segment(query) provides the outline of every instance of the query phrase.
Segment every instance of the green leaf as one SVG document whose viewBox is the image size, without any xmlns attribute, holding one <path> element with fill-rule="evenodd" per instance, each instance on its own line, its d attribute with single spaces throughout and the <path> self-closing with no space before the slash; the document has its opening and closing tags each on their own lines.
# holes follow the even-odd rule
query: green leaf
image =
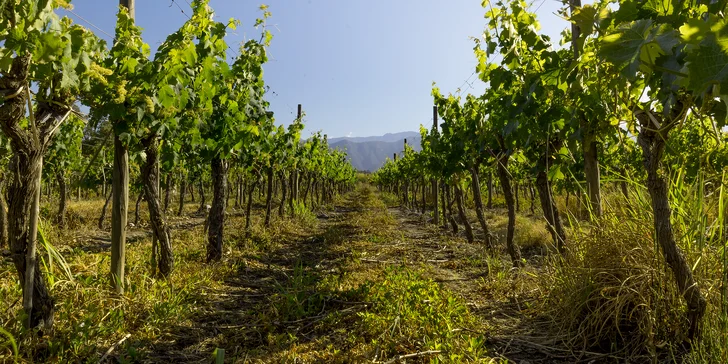
<svg viewBox="0 0 728 364">
<path fill-rule="evenodd" d="M 158 100 L 161 105 L 166 108 L 172 106 L 174 103 L 176 95 L 173 89 L 170 85 L 163 85 L 159 91 L 158 96 Z"/>
<path fill-rule="evenodd" d="M 9 72 L 12 64 L 13 60 L 12 54 L 9 52 L 4 54 L 2 49 L 0 49 L 0 72 Z"/>
<path fill-rule="evenodd" d="M 698 44 L 704 39 L 706 35 L 710 34 L 711 28 L 710 24 L 702 19 L 690 18 L 692 19 L 688 19 L 686 23 L 682 25 L 679 29 L 682 40 L 687 43 Z"/>
<path fill-rule="evenodd" d="M 574 23 L 580 28 L 583 35 L 590 35 L 593 31 L 595 20 L 598 14 L 597 9 L 590 5 L 585 5 L 580 8 L 576 9 L 570 20 Z"/>
<path fill-rule="evenodd" d="M 140 122 L 141 122 L 145 114 L 145 109 L 141 107 L 137 108 L 137 121 Z"/>
<path fill-rule="evenodd" d="M 690 53 L 686 60 L 689 73 L 688 87 L 697 93 L 702 93 L 711 85 L 716 84 L 720 85 L 720 94 L 725 96 L 728 91 L 728 55 L 723 47 L 713 38 L 709 41 L 704 41 L 696 51 Z M 726 39 L 720 41 L 725 44 Z"/>
<path fill-rule="evenodd" d="M 621 26 L 613 33 L 606 36 L 602 39 L 603 44 L 600 52 L 602 56 L 619 67 L 628 78 L 633 79 L 640 67 L 641 55 L 644 46 L 652 41 L 651 31 L 653 26 L 652 20 L 648 19 L 642 19 Z"/>
<path fill-rule="evenodd" d="M 247 131 L 256 136 L 260 136 L 260 131 L 258 127 L 254 125 L 247 125 L 246 128 Z"/>
<path fill-rule="evenodd" d="M 549 168 L 548 175 L 549 180 L 554 181 L 556 181 L 564 179 L 565 175 L 564 174 L 561 170 L 561 165 L 556 164 L 558 165 L 553 165 Z"/>
<path fill-rule="evenodd" d="M 661 16 L 666 16 L 674 14 L 677 9 L 682 8 L 681 3 L 682 0 L 647 0 L 643 6 L 645 9 L 650 10 Z"/>
<path fill-rule="evenodd" d="M 63 66 L 63 70 L 61 80 L 61 88 L 67 89 L 74 88 L 79 85 L 79 78 L 78 73 L 74 72 L 70 64 L 64 62 Z"/>
<path fill-rule="evenodd" d="M 56 60 L 66 46 L 60 37 L 52 32 L 45 32 L 41 34 L 36 42 L 35 59 L 41 62 L 51 62 Z"/>
<path fill-rule="evenodd" d="M 135 58 L 130 57 L 126 59 L 122 68 L 122 72 L 135 73 L 139 61 Z"/>
<path fill-rule="evenodd" d="M 218 144 L 214 139 L 208 139 L 204 141 L 206 146 L 209 150 L 215 150 Z"/>
<path fill-rule="evenodd" d="M 184 49 L 182 54 L 183 54 L 185 62 L 189 65 L 195 65 L 197 62 L 197 53 L 195 48 L 193 47 L 188 47 Z"/>
</svg>

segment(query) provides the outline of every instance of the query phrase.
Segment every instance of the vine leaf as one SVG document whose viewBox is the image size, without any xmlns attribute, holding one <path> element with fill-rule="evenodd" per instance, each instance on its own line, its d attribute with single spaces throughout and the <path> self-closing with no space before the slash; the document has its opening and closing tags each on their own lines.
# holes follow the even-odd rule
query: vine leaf
<svg viewBox="0 0 728 364">
<path fill-rule="evenodd" d="M 165 85 L 159 89 L 158 100 L 161 105 L 166 108 L 171 106 L 174 102 L 176 95 L 174 91 L 170 85 Z"/>
<path fill-rule="evenodd" d="M 573 15 L 570 19 L 570 21 L 576 24 L 580 28 L 582 32 L 582 37 L 593 33 L 594 25 L 598 14 L 598 10 L 594 7 L 590 5 L 585 5 L 580 8 L 576 9 Z"/>
<path fill-rule="evenodd" d="M 714 37 L 710 37 L 702 42 L 700 47 L 695 51 L 690 53 L 687 57 L 687 67 L 690 73 L 689 84 L 689 88 L 697 93 L 702 93 L 708 87 L 715 84 L 720 85 L 720 94 L 724 94 L 728 89 L 728 56 L 725 45 L 728 41 L 728 38 L 717 39 Z"/>
<path fill-rule="evenodd" d="M 681 8 L 680 0 L 648 0 L 644 5 L 645 9 L 654 11 L 657 14 L 661 16 L 666 16 L 673 15 L 676 9 Z"/>
<path fill-rule="evenodd" d="M 645 58 L 652 60 L 656 59 L 659 54 L 658 47 L 647 48 L 647 46 L 654 42 L 653 27 L 653 22 L 649 19 L 643 19 L 619 26 L 615 32 L 604 37 L 601 52 L 602 56 L 621 68 L 623 74 L 630 79 L 634 79 L 640 69 L 642 61 Z M 647 55 L 643 55 L 646 50 Z"/>
</svg>

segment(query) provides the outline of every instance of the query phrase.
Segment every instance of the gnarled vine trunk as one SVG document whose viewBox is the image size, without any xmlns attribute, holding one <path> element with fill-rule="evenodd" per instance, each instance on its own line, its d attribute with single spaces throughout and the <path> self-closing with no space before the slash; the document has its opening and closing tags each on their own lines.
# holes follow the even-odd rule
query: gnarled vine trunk
<svg viewBox="0 0 728 364">
<path fill-rule="evenodd" d="M 137 199 L 135 205 L 134 225 L 137 226 L 139 225 L 140 213 L 140 205 L 144 195 L 144 191 L 142 191 L 138 194 Z"/>
<path fill-rule="evenodd" d="M 467 218 L 464 207 L 464 199 L 463 192 L 459 184 L 456 184 L 454 191 L 459 216 L 465 228 L 465 232 L 468 243 L 473 243 L 474 239 L 472 227 Z"/>
<path fill-rule="evenodd" d="M 0 128 L 10 140 L 14 155 L 11 161 L 13 174 L 8 191 L 8 239 L 13 263 L 17 271 L 23 294 L 23 307 L 28 318 L 27 325 L 32 328 L 42 324 L 47 328 L 51 328 L 53 323 L 54 303 L 40 269 L 36 256 L 36 247 L 42 168 L 42 159 L 52 135 L 48 130 L 54 130 L 60 122 L 58 112 L 53 106 L 45 105 L 34 112 L 35 120 L 44 120 L 37 130 L 30 131 L 19 124 L 26 114 L 25 102 L 29 100 L 24 96 L 29 94 L 27 82 L 31 57 L 27 54 L 16 56 L 12 62 L 10 72 L 2 74 L 0 78 L 0 90 L 5 100 L 0 106 Z"/>
<path fill-rule="evenodd" d="M 202 177 L 200 176 L 198 180 L 198 189 L 200 197 L 200 204 L 197 212 L 200 213 L 204 212 L 205 210 L 206 203 L 206 199 Z"/>
<path fill-rule="evenodd" d="M 311 188 L 312 187 L 313 177 L 309 175 L 307 175 L 307 182 L 305 183 L 306 187 L 304 190 L 304 192 L 301 201 L 302 202 L 305 204 Z"/>
<path fill-rule="evenodd" d="M 246 223 L 245 227 L 246 231 L 246 234 L 249 234 L 250 230 L 252 205 L 254 192 L 257 182 L 254 182 L 249 185 L 247 205 L 246 208 Z"/>
<path fill-rule="evenodd" d="M 455 219 L 452 207 L 455 202 L 454 198 L 451 199 L 452 195 L 450 186 L 448 185 L 446 188 L 446 193 L 445 193 L 448 203 L 446 207 L 448 215 L 447 220 L 450 222 L 453 235 L 458 235 L 459 227 Z"/>
<path fill-rule="evenodd" d="M 559 214 L 548 180 L 546 171 L 540 171 L 537 176 L 536 184 L 541 203 L 541 205 L 547 224 L 547 228 L 551 234 L 554 242 L 559 252 L 563 254 L 566 250 L 566 234 Z"/>
<path fill-rule="evenodd" d="M 6 246 L 8 243 L 8 228 L 7 205 L 5 195 L 3 188 L 5 184 L 5 177 L 3 173 L 0 173 L 0 177 L 3 178 L 0 182 L 0 248 Z"/>
<path fill-rule="evenodd" d="M 447 207 L 446 202 L 445 185 L 444 181 L 440 185 L 440 198 L 442 214 L 442 228 L 446 230 L 447 229 L 447 225 L 449 222 L 447 216 Z"/>
<path fill-rule="evenodd" d="M 421 213 L 424 214 L 426 213 L 426 197 L 427 185 L 426 181 L 424 177 L 422 177 L 421 192 Z"/>
<path fill-rule="evenodd" d="M 473 198 L 477 217 L 483 231 L 484 237 L 484 241 L 486 245 L 489 249 L 494 247 L 494 239 L 484 215 L 482 199 L 480 187 L 479 177 L 477 167 L 473 166 L 470 170 L 472 179 L 473 187 L 472 186 L 473 194 Z"/>
<path fill-rule="evenodd" d="M 285 172 L 282 171 L 280 174 L 281 192 L 281 196 L 279 205 L 278 212 L 279 217 L 283 217 L 285 213 L 285 205 L 287 193 L 287 184 L 285 176 Z"/>
<path fill-rule="evenodd" d="M 243 208 L 243 207 L 246 202 L 247 190 L 249 186 L 248 180 L 246 179 L 244 179 L 241 184 L 241 190 L 240 203 L 240 207 Z"/>
<path fill-rule="evenodd" d="M 23 287 L 23 303 L 30 318 L 29 323 L 31 328 L 42 324 L 47 328 L 53 327 L 54 303 L 34 254 L 28 254 L 31 249 L 34 253 L 37 236 L 38 213 L 33 211 L 38 208 L 38 200 L 40 196 L 40 182 L 42 170 L 42 152 L 35 151 L 16 152 L 16 156 L 12 161 L 15 165 L 15 175 L 8 190 L 9 220 L 8 232 L 9 243 L 14 264 L 18 273 L 21 287 Z M 30 313 L 25 306 L 28 300 L 30 304 Z"/>
<path fill-rule="evenodd" d="M 239 175 L 236 179 L 235 187 L 235 199 L 234 208 L 238 209 L 241 205 L 242 185 L 241 178 Z"/>
<path fill-rule="evenodd" d="M 508 220 L 506 242 L 507 250 L 511 258 L 514 267 L 518 267 L 522 266 L 520 251 L 519 247 L 515 245 L 514 238 L 516 217 L 515 202 L 510 181 L 510 177 L 507 166 L 510 155 L 506 153 L 499 158 L 497 169 L 498 174 L 504 194 L 504 196 L 508 211 Z"/>
<path fill-rule="evenodd" d="M 438 194 L 439 190 L 438 181 L 436 178 L 433 178 L 431 182 L 432 186 L 433 206 L 433 222 L 435 225 L 439 225 L 439 220 L 440 220 L 439 216 L 438 201 Z"/>
<path fill-rule="evenodd" d="M 270 226 L 270 217 L 272 208 L 272 204 L 273 186 L 274 173 L 272 168 L 270 168 L 267 173 L 267 187 L 266 208 L 266 212 L 264 225 L 267 227 Z"/>
<path fill-rule="evenodd" d="M 602 217 L 603 211 L 601 202 L 600 171 L 598 159 L 598 145 L 593 131 L 589 131 L 584 134 L 584 138 L 582 144 L 582 149 L 584 160 L 584 171 L 586 179 L 587 190 L 590 212 L 595 217 Z M 588 121 L 583 121 L 582 128 L 592 129 Z"/>
<path fill-rule="evenodd" d="M 172 187 L 171 184 L 172 184 L 171 173 L 167 173 L 166 178 L 165 189 L 164 206 L 164 210 L 165 212 L 169 211 L 169 206 L 171 197 L 170 196 L 170 192 Z"/>
<path fill-rule="evenodd" d="M 146 159 L 141 171 L 144 185 L 144 190 L 148 206 L 150 217 L 150 222 L 154 235 L 157 239 L 159 252 L 158 259 L 156 259 L 157 269 L 161 276 L 167 277 L 171 274 L 174 264 L 174 260 L 171 243 L 171 232 L 166 220 L 165 212 L 162 210 L 161 205 L 159 189 L 159 143 L 156 137 L 147 138 L 143 143 L 145 147 Z"/>
<path fill-rule="evenodd" d="M 290 193 L 288 198 L 289 210 L 291 216 L 295 216 L 295 214 L 294 205 L 297 193 L 296 171 L 292 170 L 289 174 Z"/>
<path fill-rule="evenodd" d="M 529 183 L 528 187 L 528 191 L 530 196 L 530 209 L 531 215 L 535 215 L 535 196 L 533 183 Z"/>
<path fill-rule="evenodd" d="M 61 168 L 56 174 L 56 179 L 59 186 L 59 201 L 58 212 L 56 218 L 57 224 L 61 227 L 65 227 L 66 219 L 65 219 L 67 207 L 67 187 L 65 179 L 65 173 Z"/>
<path fill-rule="evenodd" d="M 187 180 L 183 175 L 180 181 L 180 187 L 179 206 L 177 216 L 181 216 L 184 210 L 185 201 L 185 197 L 187 186 Z"/>
<path fill-rule="evenodd" d="M 492 172 L 488 172 L 487 189 L 488 193 L 487 198 L 487 208 L 492 210 L 493 206 L 492 202 L 493 192 L 493 174 Z"/>
<path fill-rule="evenodd" d="M 316 187 L 318 201 L 317 205 L 322 205 L 323 203 L 324 192 L 325 186 L 325 180 L 324 180 L 317 181 Z"/>
<path fill-rule="evenodd" d="M 669 113 L 670 120 L 663 120 L 660 114 L 640 110 L 635 114 L 641 125 L 637 141 L 643 152 L 643 163 L 647 173 L 647 188 L 652 200 L 655 239 L 663 252 L 666 262 L 674 274 L 678 288 L 687 302 L 689 326 L 688 338 L 693 339 L 700 337 L 700 324 L 706 310 L 707 303 L 692 273 L 692 269 L 681 250 L 677 245 L 671 223 L 671 210 L 668 197 L 668 185 L 666 179 L 660 172 L 660 166 L 669 132 L 686 115 L 687 107 L 682 100 L 678 100 Z"/>
<path fill-rule="evenodd" d="M 211 166 L 213 189 L 213 199 L 208 219 L 208 231 L 207 262 L 219 261 L 222 259 L 223 239 L 226 204 L 227 180 L 227 162 L 219 157 L 214 157 L 211 162 Z"/>
<path fill-rule="evenodd" d="M 103 229 L 103 223 L 106 217 L 107 211 L 112 198 L 113 192 L 114 191 L 110 191 L 107 197 L 106 196 L 105 202 L 102 208 L 102 211 L 99 218 L 98 223 L 98 227 L 100 230 Z"/>
</svg>

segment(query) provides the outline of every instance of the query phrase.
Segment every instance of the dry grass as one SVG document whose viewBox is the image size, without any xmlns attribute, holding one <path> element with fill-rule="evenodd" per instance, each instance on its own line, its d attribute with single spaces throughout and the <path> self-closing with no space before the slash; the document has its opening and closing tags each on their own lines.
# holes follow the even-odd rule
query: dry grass
<svg viewBox="0 0 728 364">
<path fill-rule="evenodd" d="M 547 265 L 547 274 L 540 276 L 543 290 L 548 293 L 541 310 L 556 329 L 553 336 L 575 350 L 594 351 L 633 361 L 655 360 L 669 362 L 721 363 L 728 362 L 726 316 L 723 310 L 725 299 L 721 292 L 724 286 L 726 269 L 722 260 L 722 246 L 710 244 L 712 238 L 683 223 L 689 221 L 718 221 L 717 217 L 710 218 L 709 202 L 701 201 L 693 206 L 686 206 L 686 200 L 676 202 L 672 207 L 679 218 L 673 218 L 673 224 L 680 247 L 693 267 L 695 275 L 708 302 L 708 311 L 704 320 L 702 341 L 690 345 L 686 340 L 687 331 L 686 308 L 673 276 L 653 238 L 652 215 L 644 212 L 650 210 L 649 201 L 641 187 L 632 185 L 633 197 L 629 202 L 616 192 L 606 196 L 607 215 L 594 223 L 573 221 L 569 256 L 564 259 L 555 259 Z M 696 239 L 706 239 L 704 244 L 696 244 Z"/>
<path fill-rule="evenodd" d="M 549 274 L 543 276 L 543 286 L 550 288 L 543 310 L 545 314 L 550 316 L 559 334 L 563 336 L 567 346 L 583 350 L 612 353 L 626 358 L 642 355 L 656 355 L 657 349 L 668 343 L 681 342 L 684 337 L 682 315 L 675 307 L 681 307 L 680 297 L 671 284 L 672 277 L 658 262 L 660 258 L 650 237 L 651 228 L 642 221 L 629 222 L 606 218 L 587 233 L 575 235 L 571 242 L 570 255 L 565 261 L 555 260 L 551 265 Z"/>
<path fill-rule="evenodd" d="M 324 209 L 300 215 L 295 219 L 274 217 L 270 228 L 262 227 L 263 213 L 259 208 L 253 211 L 251 231 L 246 234 L 244 217 L 231 213 L 226 223 L 225 258 L 220 264 L 205 264 L 205 238 L 201 226 L 176 229 L 173 234 L 176 267 L 170 280 L 157 280 L 149 277 L 150 239 L 144 235 L 127 246 L 127 292 L 120 298 L 107 289 L 109 255 L 104 242 L 95 237 L 108 233 L 95 228 L 102 203 L 101 199 L 71 203 L 72 221 L 67 229 L 54 229 L 49 225 L 45 232 L 48 239 L 62 251 L 72 273 L 72 279 L 64 278 L 57 266 L 50 275 L 53 295 L 57 301 L 55 330 L 44 338 L 32 338 L 24 333 L 17 319 L 19 290 L 14 273 L 7 261 L 0 262 L 0 325 L 20 339 L 20 362 L 94 362 L 110 347 L 128 333 L 132 336 L 115 350 L 111 357 L 120 362 L 168 362 L 207 361 L 216 348 L 225 348 L 227 359 L 232 362 L 340 362 L 382 360 L 414 350 L 442 350 L 432 358 L 447 361 L 488 361 L 481 336 L 463 329 L 474 328 L 471 315 L 461 299 L 427 277 L 432 273 L 413 266 L 392 271 L 388 266 L 360 261 L 374 245 L 395 246 L 406 239 L 398 229 L 399 225 L 377 194 L 369 186 L 359 186 L 356 193 L 338 202 L 336 210 Z M 0 346 L 0 361 L 9 360 L 12 351 Z M 139 226 L 131 230 L 142 233 L 147 229 L 145 213 Z M 170 217 L 172 224 L 188 221 L 189 217 Z M 391 323 L 399 320 L 403 323 L 392 332 Z M 186 210 L 190 215 L 197 207 L 189 203 Z M 459 328 L 450 333 L 444 327 Z"/>
<path fill-rule="evenodd" d="M 56 229 L 44 223 L 46 237 L 63 252 L 72 272 L 72 281 L 56 266 L 50 275 L 57 304 L 56 330 L 44 339 L 28 339 L 17 322 L 20 293 L 15 274 L 7 260 L 0 262 L 0 325 L 20 339 L 21 362 L 92 362 L 128 332 L 133 335 L 112 354 L 119 362 L 207 362 L 216 348 L 225 348 L 228 361 L 264 363 L 311 362 L 341 363 L 386 360 L 400 354 L 439 349 L 439 354 L 418 359 L 422 362 L 496 362 L 506 359 L 536 363 L 572 362 L 583 359 L 610 362 L 660 360 L 699 363 L 727 363 L 728 324 L 724 292 L 726 271 L 720 239 L 695 233 L 705 226 L 684 225 L 705 213 L 709 223 L 722 217 L 695 201 L 696 211 L 681 206 L 675 227 L 682 246 L 709 301 L 703 340 L 690 351 L 680 345 L 685 335 L 684 303 L 674 287 L 674 279 L 652 239 L 652 223 L 644 195 L 625 202 L 613 194 L 605 196 L 609 215 L 594 223 L 574 218 L 568 231 L 570 252 L 564 259 L 553 253 L 551 238 L 538 211 L 532 217 L 527 209 L 517 216 L 515 240 L 528 262 L 527 267 L 514 271 L 504 250 L 507 213 L 501 206 L 486 212 L 486 218 L 499 239 L 499 249 L 488 252 L 479 240 L 479 227 L 472 211 L 467 212 L 477 236 L 474 244 L 431 225 L 428 216 L 398 209 L 399 203 L 392 194 L 380 194 L 362 182 L 354 192 L 314 211 L 301 210 L 295 219 L 273 216 L 271 227 L 264 228 L 261 203 L 255 205 L 250 233 L 244 230 L 245 219 L 232 207 L 226 223 L 225 258 L 221 264 L 205 265 L 205 238 L 201 226 L 191 226 L 198 203 L 188 203 L 183 217 L 170 216 L 171 224 L 189 224 L 173 232 L 177 268 L 169 281 L 150 279 L 148 264 L 150 247 L 146 213 L 142 213 L 140 225 L 130 230 L 140 238 L 127 246 L 128 292 L 121 298 L 107 290 L 109 255 L 101 239 L 109 233 L 95 227 L 103 200 L 71 202 L 68 229 Z M 10 348 L 0 343 L 0 361 L 10 360 Z M 43 217 L 50 218 L 55 205 L 47 204 Z"/>
</svg>

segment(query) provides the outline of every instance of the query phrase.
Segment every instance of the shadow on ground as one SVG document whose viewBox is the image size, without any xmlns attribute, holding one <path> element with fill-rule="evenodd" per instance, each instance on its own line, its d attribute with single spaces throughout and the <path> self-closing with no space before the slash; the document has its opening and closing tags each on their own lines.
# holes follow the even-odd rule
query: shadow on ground
<svg viewBox="0 0 728 364">
<path fill-rule="evenodd" d="M 349 256 L 346 242 L 357 234 L 355 227 L 348 223 L 348 215 L 357 209 L 339 207 L 319 217 L 320 226 L 316 234 L 307 237 L 293 234 L 281 237 L 282 242 L 273 248 L 257 254 L 247 252 L 241 260 L 225 262 L 236 266 L 235 273 L 223 278 L 226 288 L 217 291 L 207 290 L 194 299 L 202 301 L 189 323 L 173 325 L 154 342 L 130 342 L 127 346 L 133 353 L 138 347 L 144 362 L 209 362 L 216 348 L 225 349 L 226 362 L 236 360 L 262 360 L 278 352 L 289 351 L 294 345 L 321 344 L 316 342 L 317 337 L 331 336 L 331 325 L 322 325 L 335 319 L 339 327 L 345 328 L 348 322 L 356 319 L 355 313 L 367 308 L 365 303 L 356 301 L 358 292 L 331 290 L 329 284 L 321 284 L 325 280 L 336 280 L 341 267 Z M 337 349 L 345 352 L 344 341 L 337 343 Z"/>
</svg>

